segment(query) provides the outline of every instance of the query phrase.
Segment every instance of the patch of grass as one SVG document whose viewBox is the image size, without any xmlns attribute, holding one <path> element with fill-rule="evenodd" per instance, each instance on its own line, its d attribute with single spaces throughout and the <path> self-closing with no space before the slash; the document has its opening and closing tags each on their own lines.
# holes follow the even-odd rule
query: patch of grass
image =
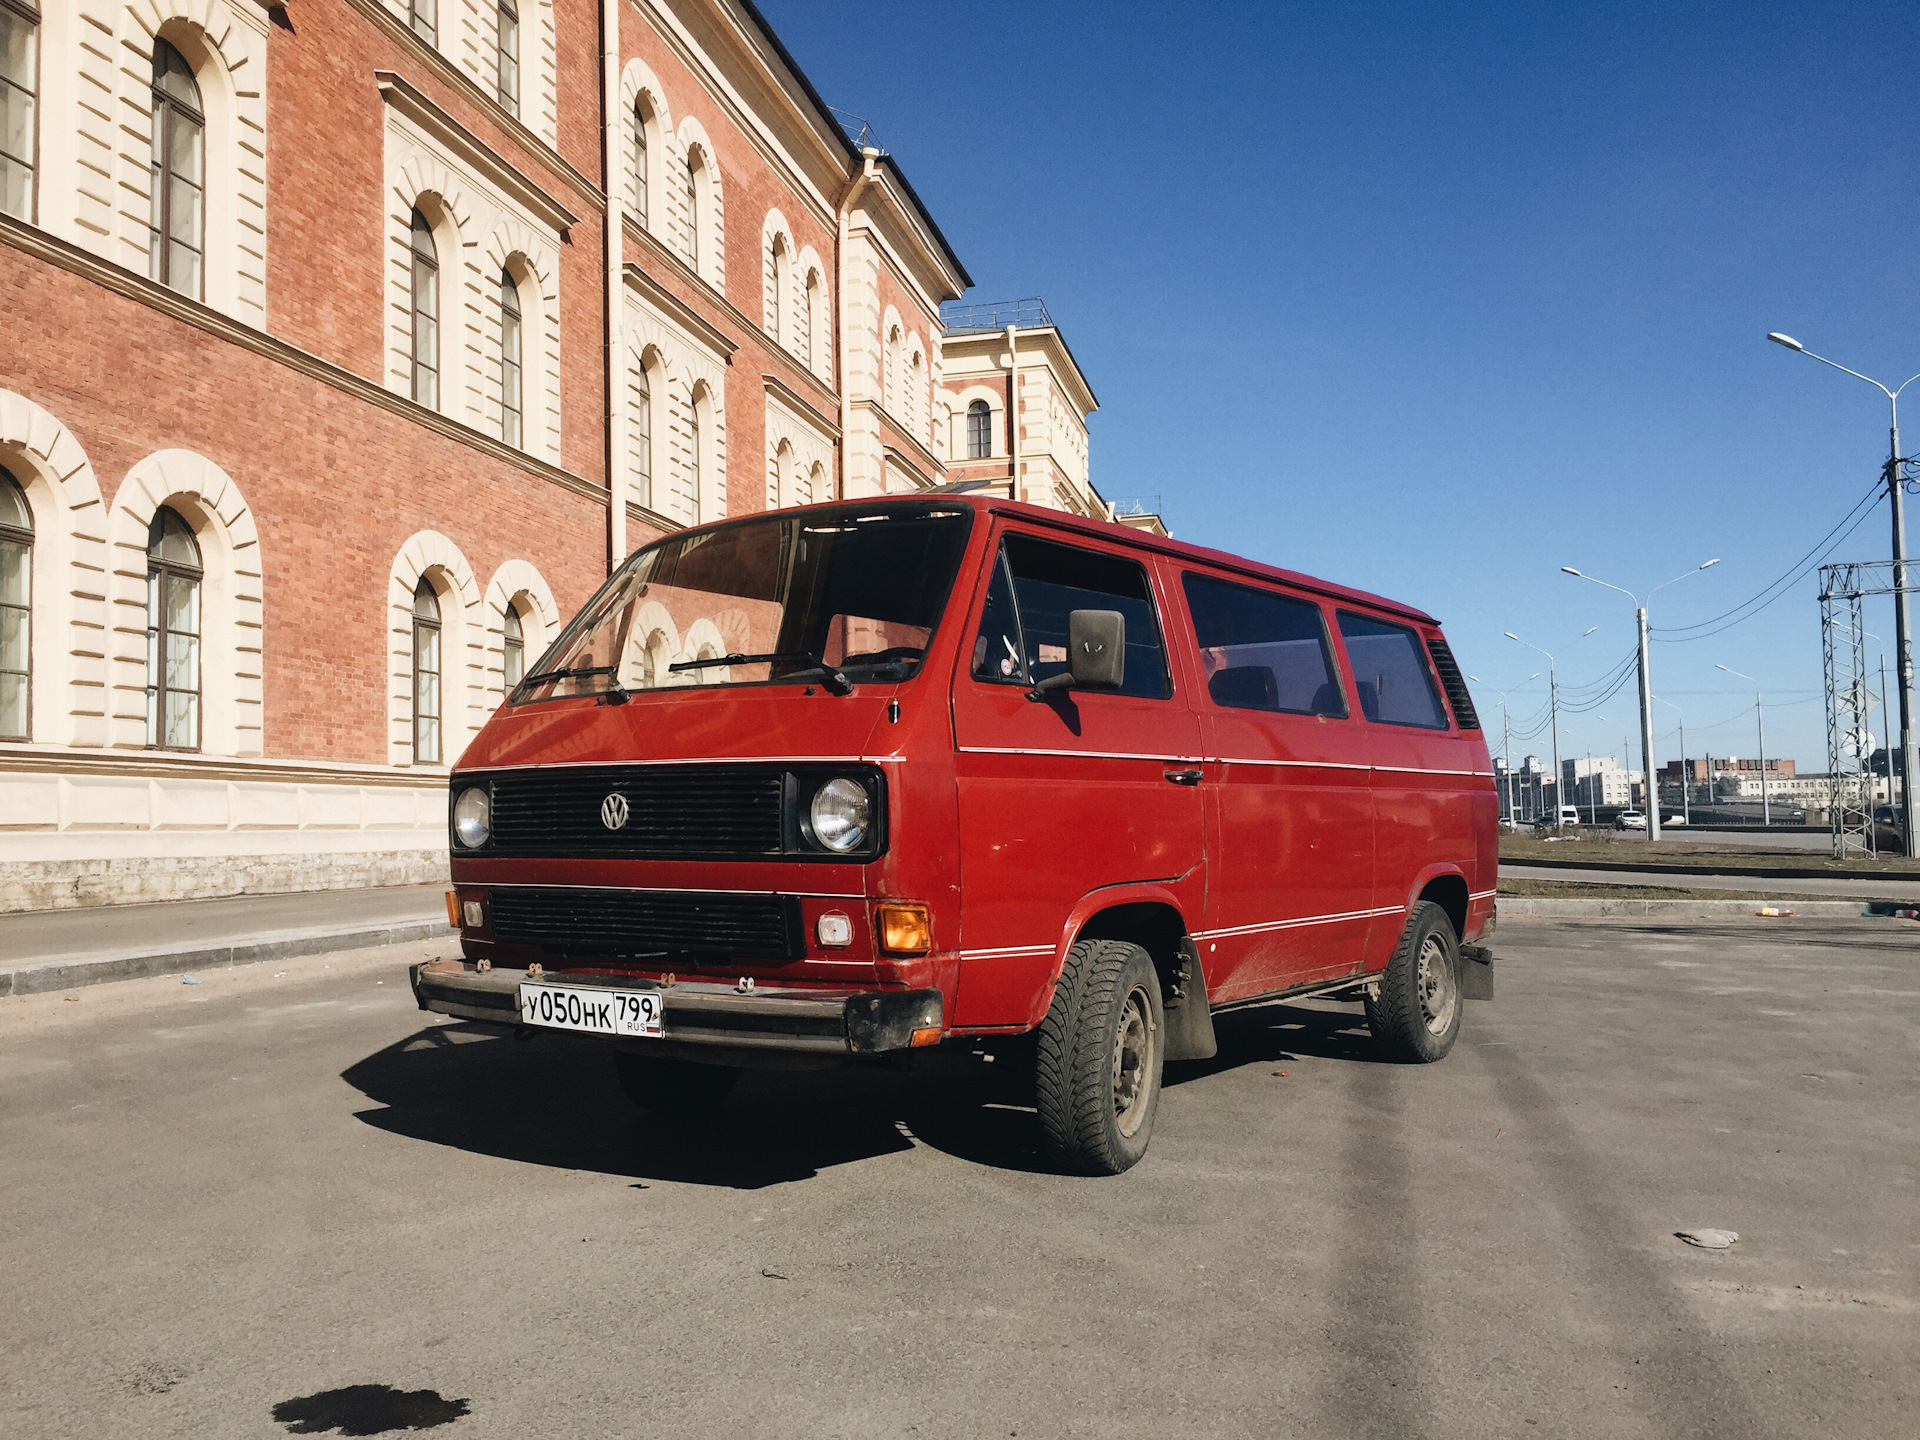
<svg viewBox="0 0 1920 1440">
<path fill-rule="evenodd" d="M 1869 872 L 1891 875 L 1920 875 L 1920 862 L 1903 856 L 1851 857 L 1844 863 L 1823 852 L 1693 841 L 1649 842 L 1640 833 L 1608 831 L 1569 832 L 1568 838 L 1557 840 L 1531 834 L 1501 834 L 1499 845 L 1500 858 L 1519 861 L 1538 860 L 1619 863 L 1648 862 L 1722 872 L 1735 872 L 1787 868 Z"/>
<path fill-rule="evenodd" d="M 1632 885 L 1612 885 L 1601 883 L 1541 880 L 1526 878 L 1503 878 L 1497 884 L 1497 896 L 1520 898 L 1611 898 L 1721 900 L 1746 900 L 1758 905 L 1780 901 L 1847 900 L 1853 898 L 1845 895 L 1783 894 L 1770 891 L 1741 891 L 1704 887 Z"/>
</svg>

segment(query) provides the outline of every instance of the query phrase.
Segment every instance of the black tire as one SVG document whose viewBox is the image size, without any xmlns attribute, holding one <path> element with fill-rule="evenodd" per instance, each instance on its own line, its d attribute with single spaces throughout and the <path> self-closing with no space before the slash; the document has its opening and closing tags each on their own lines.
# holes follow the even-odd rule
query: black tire
<svg viewBox="0 0 1920 1440">
<path fill-rule="evenodd" d="M 1140 947 L 1121 941 L 1089 940 L 1072 947 L 1049 1009 L 1036 1035 L 1035 1095 L 1046 1150 L 1055 1164 L 1074 1173 L 1117 1175 L 1139 1162 L 1147 1148 L 1161 1088 L 1165 1029 L 1159 978 L 1150 957 Z"/>
<path fill-rule="evenodd" d="M 1365 1000 L 1366 1017 L 1376 1041 L 1395 1059 L 1425 1064 L 1447 1056 L 1459 1033 L 1464 1005 L 1460 980 L 1459 941 L 1450 918 L 1441 907 L 1428 901 L 1415 904 L 1395 951 L 1379 981 L 1379 996 Z"/>
<path fill-rule="evenodd" d="M 664 1119 L 710 1114 L 724 1103 L 742 1074 L 740 1067 L 701 1064 L 683 1059 L 616 1051 L 614 1058 L 620 1085 L 632 1103 Z"/>
</svg>

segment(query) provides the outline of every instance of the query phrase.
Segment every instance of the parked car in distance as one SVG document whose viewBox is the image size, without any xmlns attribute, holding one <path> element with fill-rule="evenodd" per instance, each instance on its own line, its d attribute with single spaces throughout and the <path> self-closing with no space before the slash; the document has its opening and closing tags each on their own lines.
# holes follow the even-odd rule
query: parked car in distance
<svg viewBox="0 0 1920 1440">
<path fill-rule="evenodd" d="M 1437 621 L 1405 604 L 1189 544 L 992 497 L 937 491 L 777 510 L 676 532 L 628 556 L 525 676 L 451 769 L 449 910 L 463 954 L 413 967 L 420 1008 L 481 1022 L 594 1036 L 635 1104 L 679 1118 L 723 1104 L 741 1071 L 880 1062 L 890 1075 L 923 1049 L 998 1059 L 1024 1079 L 1052 1163 L 1079 1174 L 1125 1171 L 1146 1152 L 1166 1063 L 1215 1055 L 1214 1010 L 1308 996 L 1361 1003 L 1383 1053 L 1425 1063 L 1450 1052 L 1468 999 L 1490 997 L 1497 858 L 1498 795 L 1480 720 Z"/>
<path fill-rule="evenodd" d="M 1628 809 L 1620 813 L 1615 820 L 1615 829 L 1632 829 L 1645 830 L 1648 825 L 1648 818 L 1644 812 L 1634 809 Z"/>
<path fill-rule="evenodd" d="M 1903 823 L 1900 808 L 1888 803 L 1874 806 L 1872 814 L 1872 842 L 1876 851 L 1883 853 L 1901 853 L 1903 849 Z"/>
<path fill-rule="evenodd" d="M 1683 826 L 1688 823 L 1684 813 L 1677 813 L 1663 819 L 1662 826 Z"/>
</svg>

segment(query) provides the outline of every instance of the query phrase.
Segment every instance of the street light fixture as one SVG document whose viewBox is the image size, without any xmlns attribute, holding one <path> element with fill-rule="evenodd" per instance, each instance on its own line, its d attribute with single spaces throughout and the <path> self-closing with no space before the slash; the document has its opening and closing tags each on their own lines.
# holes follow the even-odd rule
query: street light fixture
<svg viewBox="0 0 1920 1440">
<path fill-rule="evenodd" d="M 1770 803 L 1764 749 L 1764 722 L 1761 693 L 1756 690 L 1757 741 L 1759 749 L 1759 765 L 1763 807 L 1763 828 L 1770 827 Z M 1722 664 L 1716 664 L 1715 668 L 1757 684 L 1756 678 Z"/>
<path fill-rule="evenodd" d="M 1562 566 L 1563 572 L 1626 595 L 1636 606 L 1639 688 L 1643 761 L 1646 791 L 1652 802 L 1648 811 L 1647 839 L 1650 843 L 1659 841 L 1660 835 L 1652 711 L 1652 696 L 1646 603 L 1624 588 L 1598 579 L 1570 566 Z M 1721 562 L 1716 556 L 1647 591 L 1647 603 L 1661 589 Z"/>
<path fill-rule="evenodd" d="M 1513 632 L 1503 632 L 1505 637 L 1546 656 L 1549 661 L 1549 669 L 1555 785 L 1555 829 L 1563 825 L 1562 813 L 1565 788 L 1558 727 L 1556 658 L 1552 652 L 1524 640 Z M 1574 644 L 1596 632 L 1597 627 L 1590 627 L 1572 641 L 1564 642 L 1564 646 Z"/>
<path fill-rule="evenodd" d="M 1505 769 L 1507 822 L 1510 829 L 1517 828 L 1513 786 L 1513 775 L 1511 767 L 1510 720 L 1506 688 L 1490 687 L 1500 696 L 1503 716 L 1503 752 Z M 1538 671 L 1509 688 L 1514 689 L 1538 677 Z M 1477 684 L 1485 684 L 1478 676 L 1469 675 L 1467 679 Z"/>
<path fill-rule="evenodd" d="M 1768 340 L 1876 386 L 1888 398 L 1890 406 L 1889 458 L 1884 471 L 1890 498 L 1896 632 L 1896 676 L 1899 686 L 1899 708 L 1901 723 L 1902 835 L 1904 854 L 1920 858 L 1920 830 L 1916 826 L 1914 787 L 1909 781 L 1916 771 L 1916 738 L 1913 727 L 1915 675 L 1911 628 L 1900 448 L 1897 406 L 1899 396 L 1920 374 L 1913 375 L 1894 389 L 1871 377 L 1812 352 L 1794 338 L 1778 332 L 1768 332 Z"/>
</svg>

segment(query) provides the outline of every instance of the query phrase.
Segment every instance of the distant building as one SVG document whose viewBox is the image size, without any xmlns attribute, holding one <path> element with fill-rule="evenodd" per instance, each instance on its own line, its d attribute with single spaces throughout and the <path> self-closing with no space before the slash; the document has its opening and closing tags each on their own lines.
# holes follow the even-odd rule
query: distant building
<svg viewBox="0 0 1920 1440">
<path fill-rule="evenodd" d="M 1562 767 L 1568 798 L 1566 802 L 1584 809 L 1611 807 L 1624 808 L 1634 804 L 1641 790 L 1642 772 L 1626 770 L 1615 756 L 1564 759 Z"/>
</svg>

